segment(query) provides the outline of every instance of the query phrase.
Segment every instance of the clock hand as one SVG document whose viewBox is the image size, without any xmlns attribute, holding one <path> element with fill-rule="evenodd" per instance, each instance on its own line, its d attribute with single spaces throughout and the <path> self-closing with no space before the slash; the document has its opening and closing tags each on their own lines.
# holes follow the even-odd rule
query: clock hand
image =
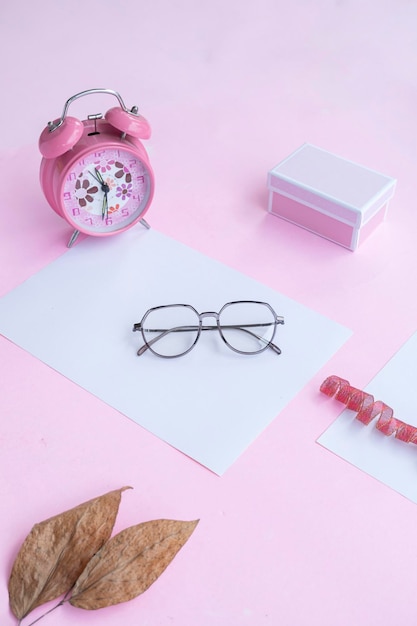
<svg viewBox="0 0 417 626">
<path fill-rule="evenodd" d="M 102 220 L 103 220 L 105 216 L 107 219 L 108 215 L 108 193 L 105 189 L 104 192 L 104 194 L 102 208 Z M 107 184 L 106 187 L 108 188 Z"/>
<path fill-rule="evenodd" d="M 89 172 L 92 177 L 98 182 L 102 185 L 104 184 L 104 181 L 100 173 L 96 168 L 95 170 L 96 174 L 93 174 L 93 172 Z"/>
<path fill-rule="evenodd" d="M 102 177 L 101 173 L 96 169 L 95 168 L 96 175 L 91 172 L 89 173 L 100 183 L 101 187 L 101 190 L 105 192 L 107 194 L 109 193 L 110 189 L 109 185 L 106 183 Z"/>
<path fill-rule="evenodd" d="M 101 189 L 104 193 L 103 201 L 102 206 L 102 220 L 108 216 L 108 195 L 110 188 L 108 184 L 104 180 L 101 174 L 97 168 L 95 168 L 96 174 L 90 173 L 101 185 Z"/>
</svg>

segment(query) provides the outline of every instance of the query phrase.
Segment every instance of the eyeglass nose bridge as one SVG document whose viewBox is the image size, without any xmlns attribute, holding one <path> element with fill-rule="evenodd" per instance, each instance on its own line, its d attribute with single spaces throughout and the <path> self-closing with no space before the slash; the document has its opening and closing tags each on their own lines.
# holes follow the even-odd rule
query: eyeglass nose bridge
<svg viewBox="0 0 417 626">
<path fill-rule="evenodd" d="M 219 314 L 218 312 L 210 311 L 204 311 L 206 312 L 199 313 L 199 318 L 200 322 L 202 322 L 204 318 L 211 317 L 216 319 L 216 322 L 218 325 L 219 321 Z"/>
</svg>

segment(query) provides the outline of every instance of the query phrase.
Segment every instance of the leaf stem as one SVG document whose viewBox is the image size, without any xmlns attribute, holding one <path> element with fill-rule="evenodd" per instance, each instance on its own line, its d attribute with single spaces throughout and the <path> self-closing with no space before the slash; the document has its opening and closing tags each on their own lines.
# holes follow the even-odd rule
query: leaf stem
<svg viewBox="0 0 417 626">
<path fill-rule="evenodd" d="M 56 610 L 57 608 L 61 606 L 67 601 L 67 597 L 65 596 L 59 603 L 40 616 L 32 622 L 26 626 L 32 626 L 38 622 L 49 614 Z M 21 622 L 19 620 L 18 626 L 20 626 Z"/>
</svg>

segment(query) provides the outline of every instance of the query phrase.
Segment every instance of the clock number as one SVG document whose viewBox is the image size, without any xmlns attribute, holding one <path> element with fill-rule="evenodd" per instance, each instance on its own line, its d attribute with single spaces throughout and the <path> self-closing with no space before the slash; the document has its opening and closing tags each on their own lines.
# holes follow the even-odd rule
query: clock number
<svg viewBox="0 0 417 626">
<path fill-rule="evenodd" d="M 129 210 L 125 208 L 121 210 L 123 211 L 121 212 L 123 217 L 128 217 L 129 215 Z"/>
<path fill-rule="evenodd" d="M 105 222 L 107 226 L 108 225 L 109 226 L 113 224 L 113 221 L 111 217 L 110 218 L 106 218 Z"/>
<path fill-rule="evenodd" d="M 75 180 L 76 176 L 75 172 L 71 172 L 67 177 L 67 181 L 71 182 L 71 181 Z"/>
<path fill-rule="evenodd" d="M 90 217 L 85 220 L 88 224 L 92 225 L 93 223 L 93 221 L 91 217 Z"/>
<path fill-rule="evenodd" d="M 138 175 L 137 179 L 140 183 L 144 183 L 144 179 L 145 180 L 143 175 L 139 176 Z"/>
<path fill-rule="evenodd" d="M 72 212 L 73 216 L 79 216 L 80 214 L 80 210 L 76 207 L 72 209 Z"/>
</svg>

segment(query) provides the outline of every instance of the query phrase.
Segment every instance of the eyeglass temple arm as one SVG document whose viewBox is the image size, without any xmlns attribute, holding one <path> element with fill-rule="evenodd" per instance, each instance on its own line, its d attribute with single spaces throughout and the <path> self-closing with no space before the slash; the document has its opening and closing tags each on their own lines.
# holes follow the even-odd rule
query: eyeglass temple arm
<svg viewBox="0 0 417 626">
<path fill-rule="evenodd" d="M 137 350 L 137 355 L 140 356 L 150 347 L 155 343 L 167 335 L 173 332 L 194 331 L 198 329 L 198 326 L 190 326 L 186 327 L 176 327 L 169 329 L 147 329 L 148 332 L 157 332 L 161 333 L 161 334 L 149 341 L 145 341 L 147 342 Z M 135 323 L 132 330 L 134 332 L 142 329 L 141 323 Z"/>
<path fill-rule="evenodd" d="M 265 338 L 247 329 L 248 328 L 243 326 L 237 325 L 228 325 L 226 326 L 222 326 L 222 328 L 231 329 L 237 329 L 247 333 L 256 338 L 259 342 L 266 344 L 270 348 L 277 354 L 279 355 L 281 354 L 281 350 L 276 344 L 271 341 L 266 340 Z M 269 323 L 261 324 L 245 325 L 248 326 L 257 326 L 255 327 L 264 326 L 270 326 L 273 324 L 284 324 L 283 317 L 281 321 L 277 321 Z"/>
<path fill-rule="evenodd" d="M 247 329 L 249 327 L 269 326 L 273 324 L 284 324 L 284 318 L 278 315 L 274 322 L 262 324 L 249 324 L 245 327 L 241 325 L 222 325 L 222 328 L 227 329 L 235 329 L 240 330 L 249 334 L 270 347 L 276 354 L 281 355 L 281 349 L 275 344 L 269 341 Z M 148 348 L 171 332 L 189 332 L 198 330 L 199 326 L 182 326 L 180 327 L 176 327 L 169 329 L 146 329 L 150 332 L 160 332 L 161 334 L 153 339 L 145 343 L 137 352 L 138 356 L 142 355 Z M 218 326 L 202 326 L 200 330 L 218 330 Z M 134 324 L 132 332 L 142 330 L 141 322 Z"/>
</svg>

